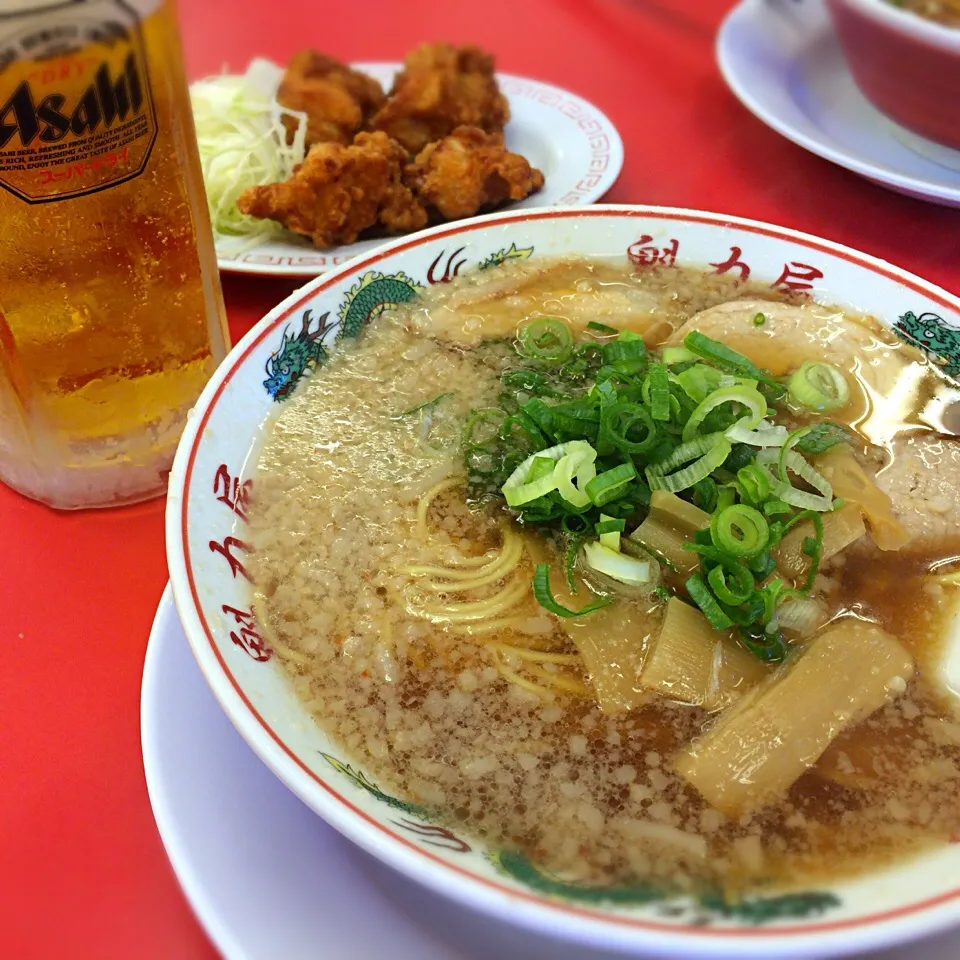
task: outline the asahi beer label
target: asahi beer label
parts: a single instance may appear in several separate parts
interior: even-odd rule
[[[62,3],[24,13],[0,14],[0,186],[29,203],[49,202],[92,193],[134,178],[144,170],[158,131],[138,13],[122,0],[88,0]]]

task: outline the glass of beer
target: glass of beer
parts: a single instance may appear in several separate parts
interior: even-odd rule
[[[166,0],[0,0],[0,479],[26,495],[64,509],[135,502],[163,493],[175,448],[189,410],[229,344],[173,4]]]

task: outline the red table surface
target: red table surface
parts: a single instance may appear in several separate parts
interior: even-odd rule
[[[161,500],[125,509],[67,514],[53,512],[0,487],[0,585],[3,601],[0,667],[0,956],[15,958],[210,958],[216,954],[190,912],[164,854],[150,811],[140,756],[139,693],[146,639],[166,579]],[[335,5],[306,0],[181,0],[180,17],[190,78],[229,68],[239,71],[255,54],[281,61],[307,43],[349,60],[397,60],[417,42],[440,39],[479,44],[493,51],[502,70],[548,81],[575,91],[605,111],[623,135],[627,162],[609,201],[675,205],[742,215],[809,231],[893,261],[955,292],[960,292],[957,234],[960,213],[890,193],[802,150],[756,121],[726,89],[714,61],[713,37],[730,0],[605,2],[601,0],[488,0],[482,3],[418,0],[390,4],[361,0]],[[226,276],[224,290],[234,340],[301,282]]]

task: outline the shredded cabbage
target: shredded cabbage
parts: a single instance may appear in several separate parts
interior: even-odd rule
[[[256,218],[240,213],[236,204],[240,193],[248,187],[286,180],[305,156],[306,114],[279,106],[274,97],[280,71],[267,61],[254,61],[244,75],[223,75],[192,83],[190,92],[202,170],[211,222],[219,244],[235,254],[283,232],[283,227],[275,221]],[[291,143],[287,142],[288,134],[283,122],[284,117],[296,120],[297,126]]]

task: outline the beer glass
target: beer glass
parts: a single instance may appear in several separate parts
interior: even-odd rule
[[[26,495],[60,508],[103,506],[145,499],[162,493],[186,414],[228,346],[228,337],[173,5],[165,0],[0,0],[0,479]]]

